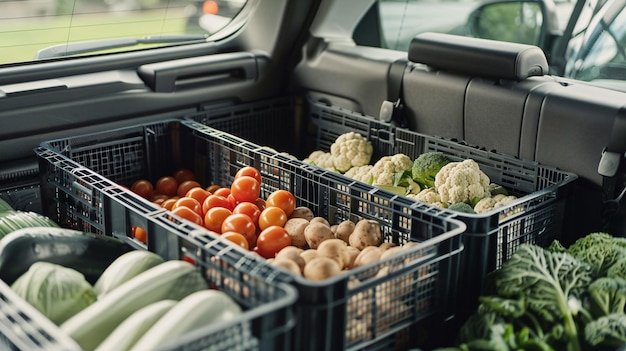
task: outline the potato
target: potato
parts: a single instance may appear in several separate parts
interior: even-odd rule
[[[278,252],[275,257],[276,260],[281,259],[289,259],[295,262],[298,266],[301,272],[302,271],[306,263],[303,257],[300,255],[303,250],[294,246],[287,246]]]
[[[289,218],[302,218],[307,220],[308,221],[312,220],[315,216],[313,212],[310,208],[303,206],[299,206],[294,209]]]
[[[335,234],[336,236],[336,231],[338,226],[336,223],[335,225],[331,225],[330,228],[334,235]]]
[[[353,221],[349,220],[345,220],[343,221],[337,225],[337,229],[335,232],[335,237],[344,241],[349,244],[349,238],[352,233],[353,232],[355,227],[355,223]]]
[[[304,233],[305,228],[309,225],[309,221],[303,218],[291,218],[286,221],[284,228],[287,232],[291,238],[291,245],[303,249],[307,249],[307,242]]]
[[[346,248],[350,256],[350,260],[346,267],[349,269],[353,268],[354,267],[354,263],[356,258],[361,251],[354,247],[349,245],[347,245]]]
[[[391,248],[396,247],[396,244],[389,242],[384,242],[378,246],[383,250],[387,250]]]
[[[358,267],[366,265],[375,262],[379,260],[383,250],[376,246],[367,246],[356,256],[353,267]]]
[[[420,243],[418,242],[411,241],[402,245],[403,248],[407,249],[420,245]]]
[[[368,246],[374,246],[378,247],[382,242],[382,234],[379,222],[374,220],[362,219],[357,222],[353,231],[349,238],[349,244],[361,250]]]
[[[331,238],[326,240],[319,244],[317,248],[317,253],[318,257],[327,257],[332,259],[336,261],[339,265],[341,269],[345,268],[350,264],[351,258],[350,254],[347,249],[347,244],[340,239]]]
[[[317,249],[320,243],[326,240],[334,238],[334,234],[332,232],[329,226],[323,223],[311,221],[304,229],[304,236],[307,243],[310,248]]]
[[[396,255],[405,250],[406,249],[400,246],[395,246],[383,251],[379,259],[382,260],[388,257],[390,257]]]
[[[315,249],[306,249],[301,252],[300,255],[304,260],[306,265],[309,261],[318,256],[317,254],[317,250]]]
[[[285,268],[286,269],[291,272],[295,274],[300,275],[302,274],[302,271],[300,267],[296,262],[291,259],[287,258],[276,258],[270,263],[272,266]]]
[[[316,257],[306,264],[304,270],[304,277],[311,280],[318,281],[324,280],[339,274],[342,272],[338,263],[334,260],[330,258],[326,257]]]
[[[326,218],[317,216],[311,219],[310,222],[317,222],[322,223],[330,227],[330,224]]]

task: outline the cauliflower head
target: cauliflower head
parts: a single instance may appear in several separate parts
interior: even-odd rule
[[[303,160],[303,162],[307,163],[326,169],[333,171],[337,171],[334,166],[332,154],[320,150],[316,150],[311,153],[308,157]]]
[[[369,164],[373,153],[373,147],[370,141],[359,133],[353,132],[348,132],[339,136],[331,146],[330,149],[330,153],[332,157],[334,168],[343,173],[356,166],[361,166]]]
[[[434,188],[426,188],[415,194],[408,194],[407,197],[426,203],[442,208],[446,208],[447,204],[442,201],[440,196]]]
[[[479,214],[485,213],[490,211],[498,207],[503,206],[517,199],[515,196],[511,195],[497,194],[497,195],[486,197],[477,202],[474,207],[474,211]]]
[[[393,185],[394,183],[395,174],[399,172],[403,172],[411,169],[413,162],[406,154],[396,154],[392,156],[385,156],[379,159],[373,166],[371,170],[371,174],[373,177],[373,184],[384,185]]]
[[[359,166],[353,167],[344,173],[344,175],[355,180],[363,182],[368,184],[372,184],[373,178],[371,172],[373,165],[365,165],[363,166]]]
[[[490,195],[490,180],[488,176],[480,170],[479,166],[473,159],[467,159],[460,162],[450,162],[441,168],[435,177],[435,187],[441,198],[442,202],[446,203],[469,202],[484,198]]]

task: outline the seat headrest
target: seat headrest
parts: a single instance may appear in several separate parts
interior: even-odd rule
[[[513,80],[522,80],[532,76],[539,76],[548,74],[548,64],[544,52],[537,46],[460,36],[456,35],[426,32],[418,35],[412,39],[408,54],[409,60],[416,63],[421,63],[435,68],[472,75],[493,78]]]

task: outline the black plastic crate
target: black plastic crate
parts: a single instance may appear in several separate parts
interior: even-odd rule
[[[274,276],[274,270],[260,260],[249,258],[242,259],[244,255],[226,242],[216,239],[205,245],[187,234],[194,230],[188,223],[166,215],[163,211],[147,212],[145,206],[138,204],[135,196],[119,189],[115,185],[100,190],[102,195],[109,198],[106,202],[107,214],[120,217],[119,225],[114,226],[113,235],[126,241],[137,249],[145,249],[142,245],[126,235],[131,225],[148,229],[153,250],[168,260],[179,259],[192,260],[204,275],[211,287],[224,291],[242,306],[243,314],[227,323],[210,326],[195,332],[181,340],[172,340],[168,345],[163,345],[163,349],[208,350],[257,350],[262,349],[289,350],[295,319],[293,307],[297,297],[296,289],[285,283],[275,282],[265,277]],[[0,345],[2,349],[17,350],[81,350],[78,345],[38,311],[14,293],[8,285],[0,280],[0,323],[3,327],[0,331]],[[100,176],[92,175],[76,175],[82,181],[91,181]],[[108,183],[104,179],[100,184]]]
[[[577,175],[534,162],[520,159],[500,153],[481,149],[456,141],[421,134],[383,122],[371,116],[305,99],[293,99],[294,113],[286,113],[284,109],[277,109],[265,125],[261,122],[269,114],[259,115],[254,112],[260,106],[270,107],[277,104],[276,100],[265,102],[258,102],[190,115],[186,118],[211,126],[218,125],[236,135],[243,133],[245,121],[254,120],[258,125],[258,139],[262,137],[267,129],[275,129],[279,126],[286,126],[282,131],[283,139],[292,140],[292,146],[281,150],[304,158],[313,150],[329,151],[331,145],[341,134],[352,131],[360,133],[371,141],[374,149],[372,160],[376,160],[383,156],[403,153],[414,159],[424,152],[435,151],[443,152],[455,161],[471,158],[475,160],[492,181],[505,187],[509,193],[518,196],[518,200],[485,214],[475,215],[455,212],[451,214],[468,226],[463,236],[464,248],[463,252],[464,262],[461,276],[463,285],[462,303],[469,309],[473,308],[483,288],[487,274],[501,266],[516,250],[521,243],[531,243],[546,246],[556,239],[561,239],[566,199]],[[290,130],[288,121],[295,116],[299,116],[298,125],[303,126],[297,130]],[[281,104],[286,107],[290,99],[285,99]],[[300,140],[310,140],[305,144]],[[269,143],[268,139],[259,142]]]
[[[265,278],[270,281],[288,282],[297,289],[298,299],[295,305],[296,322],[290,349],[304,350],[357,349],[372,348],[427,317],[437,316],[440,321],[455,314],[456,305],[453,296],[457,286],[460,254],[463,248],[460,237],[465,225],[461,222],[441,215],[441,211],[363,184],[353,182],[338,174],[323,170],[226,132],[192,121],[166,121],[44,143],[38,151],[41,161],[42,181],[47,214],[58,219],[65,226],[74,226],[109,235],[126,236],[131,226],[138,225],[148,231],[147,248],[168,257],[179,255],[172,242],[155,239],[153,227],[158,223],[171,225],[170,216],[185,227],[180,230],[201,243],[197,247],[213,248],[216,244],[225,245],[214,234],[196,225],[178,219],[170,213],[119,186],[140,178],[154,180],[183,166],[193,169],[201,184],[231,184],[235,173],[242,167],[249,165],[258,168],[263,175],[262,198],[277,189],[286,189],[295,194],[298,206],[306,206],[335,224],[347,219],[370,218],[380,221],[386,241],[400,244],[418,240],[421,244],[395,257],[345,273],[323,282],[313,282],[275,268]],[[262,260],[235,249],[224,270],[239,273],[245,283],[247,277],[260,277],[254,267],[264,265]],[[213,256],[202,259],[220,265],[224,262],[217,254],[224,250],[215,248]],[[369,277],[388,265],[390,273],[376,279]],[[256,286],[238,286],[236,291],[246,296]],[[194,254],[195,246],[187,247],[189,256],[202,257],[202,252]],[[229,280],[221,280],[219,286],[230,290]],[[348,285],[352,279],[362,280],[357,286]],[[379,296],[393,296],[392,302]],[[134,200],[120,203],[119,198]]]

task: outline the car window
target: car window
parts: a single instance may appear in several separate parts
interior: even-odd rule
[[[568,60],[569,64],[566,68],[566,74],[571,77],[576,79],[611,85],[618,83],[609,80],[626,81],[626,7],[617,8],[617,13],[612,12],[610,6],[605,15],[600,18],[590,26],[590,31],[586,35],[586,39],[583,46],[575,51],[571,52],[572,57]],[[621,87],[625,87],[624,83],[620,82]]]
[[[380,15],[382,38],[381,47],[404,51],[408,49],[411,40],[415,35],[425,32],[435,32],[477,37],[523,43],[532,43],[536,44],[539,39],[539,31],[544,25],[544,19],[538,15],[544,8],[552,17],[549,30],[561,33],[566,26],[576,1],[572,0],[526,0],[514,1],[474,0],[378,0],[377,4]],[[489,5],[488,11],[481,6]]]
[[[239,14],[246,4],[246,0],[208,0],[204,1],[184,0],[16,0],[12,1],[0,1],[0,65],[66,56],[90,54],[115,51],[124,51],[206,40],[224,28]]]

